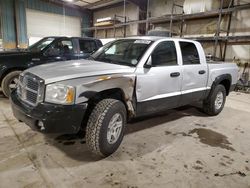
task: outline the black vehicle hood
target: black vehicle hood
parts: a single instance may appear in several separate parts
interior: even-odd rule
[[[23,56],[33,54],[31,52],[22,50],[23,51],[19,50],[14,50],[16,51],[6,51],[0,52],[0,58],[6,56]]]
[[[28,63],[32,61],[32,58],[39,57],[40,55],[40,54],[28,51],[6,51],[4,52],[0,52],[0,66],[6,65],[8,67],[26,67]]]

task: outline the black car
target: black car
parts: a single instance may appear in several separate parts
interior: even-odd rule
[[[12,51],[0,52],[0,86],[5,96],[8,97],[10,92],[10,89],[15,87],[19,74],[24,70],[31,67],[42,64],[47,63],[53,62],[70,60],[77,59],[83,59],[87,58],[94,52],[102,46],[102,42],[100,40],[91,38],[67,37],[47,37],[42,39],[25,50]]]

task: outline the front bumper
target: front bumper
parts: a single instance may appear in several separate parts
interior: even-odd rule
[[[21,101],[17,95],[16,90],[11,93],[11,102],[12,110],[14,115],[18,120],[23,122],[29,126],[34,130],[39,131],[45,133],[64,133],[71,134],[76,133],[80,130],[85,113],[87,108],[87,104],[79,104],[67,106],[68,105],[61,105],[45,103],[41,103],[34,107],[32,107]]]

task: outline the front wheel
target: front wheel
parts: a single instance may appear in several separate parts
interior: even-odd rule
[[[100,156],[105,157],[110,155],[116,151],[121,143],[123,139],[125,129],[126,121],[126,109],[124,105],[121,101],[113,99],[104,99],[98,103],[95,107],[90,115],[87,125],[86,132],[86,143],[89,149],[94,153]]]
[[[2,90],[4,95],[8,98],[10,94],[10,91],[14,89],[15,88],[18,81],[19,73],[20,75],[21,71],[15,71],[8,73],[3,79],[1,84]]]
[[[226,99],[226,90],[224,86],[222,85],[216,85],[211,94],[209,95],[207,99],[203,101],[203,110],[208,114],[213,116],[218,114],[223,110]]]

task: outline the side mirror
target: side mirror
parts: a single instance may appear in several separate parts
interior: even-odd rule
[[[144,65],[144,68],[151,68],[152,66],[152,57],[150,56],[147,61]]]
[[[213,59],[211,58],[213,58],[211,54],[210,53],[207,55],[206,56],[207,61],[212,61]]]

